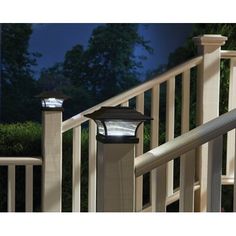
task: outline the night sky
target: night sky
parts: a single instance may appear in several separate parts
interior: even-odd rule
[[[33,68],[36,77],[38,77],[41,69],[49,67],[53,65],[57,62],[62,62],[64,58],[65,53],[77,44],[80,44],[87,48],[88,41],[92,33],[93,29],[101,24],[51,24],[33,24],[33,33],[30,40],[29,48],[30,52],[39,52],[43,55],[38,60],[38,66]],[[178,47],[184,44],[185,41],[191,32],[192,24],[140,24],[139,32],[144,38],[146,40],[150,41],[150,45],[154,50],[153,55],[147,54],[139,47],[135,47],[135,55],[147,55],[147,60],[143,61],[143,67],[140,71],[143,75],[143,77],[148,70],[156,69],[158,66],[167,62],[169,53],[173,52]]]

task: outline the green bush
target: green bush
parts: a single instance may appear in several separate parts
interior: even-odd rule
[[[0,156],[41,156],[41,125],[37,123],[29,122],[24,123],[8,124],[0,124]],[[25,184],[24,186],[25,178],[25,172],[24,167],[20,166],[16,166],[16,211],[24,211],[25,201]],[[7,166],[0,166],[0,190],[1,188],[0,197],[0,211],[7,211]],[[34,210],[39,211],[40,210],[41,172],[41,167],[34,167],[34,206]]]
[[[29,122],[25,122],[27,123],[5,124],[0,124],[0,156],[40,156],[41,154],[41,125],[37,123]]]

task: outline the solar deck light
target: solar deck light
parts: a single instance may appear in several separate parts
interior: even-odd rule
[[[37,96],[35,96],[41,98],[42,108],[44,110],[55,110],[62,111],[63,109],[63,104],[64,100],[68,99],[69,97],[64,95],[64,94],[58,91],[47,91],[43,92]]]
[[[102,107],[101,109],[94,112],[90,114],[84,116],[91,118],[96,122],[97,126],[97,140],[103,143],[138,143],[138,139],[136,136],[137,130],[140,124],[145,121],[151,119],[150,117],[146,116],[139,112],[135,110],[128,107]]]
[[[97,202],[97,212],[130,212],[134,211],[134,185],[135,181],[134,171],[135,145],[139,140],[136,136],[137,130],[140,124],[144,121],[152,119],[149,117],[144,115],[137,111],[127,107],[102,107],[101,109],[85,116],[94,120],[97,125]]]

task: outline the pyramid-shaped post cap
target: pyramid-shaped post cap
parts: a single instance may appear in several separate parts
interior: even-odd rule
[[[219,46],[224,45],[228,38],[224,36],[215,34],[203,34],[205,35],[198,36],[193,38],[194,43],[197,45],[213,45],[217,46],[217,45]]]
[[[97,126],[97,140],[98,140],[104,143],[137,143],[139,138],[136,138],[137,129],[141,123],[147,120],[151,120],[152,118],[145,115],[135,110],[128,107],[102,107],[102,108],[92,113],[84,115],[90,118],[96,122]]]
[[[71,98],[70,97],[63,94],[62,92],[58,91],[45,91],[36,96],[36,97],[41,98],[42,104],[42,109],[48,111],[46,110],[62,111],[63,109],[63,104],[64,100],[69,99],[67,98]]]

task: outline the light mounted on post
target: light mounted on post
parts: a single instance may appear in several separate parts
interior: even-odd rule
[[[103,143],[138,143],[139,139],[135,136],[138,128],[141,123],[147,120],[151,120],[153,118],[148,117],[137,111],[128,107],[102,107],[102,108],[90,114],[84,116],[91,118],[96,122],[97,126],[97,140]]]
[[[45,91],[35,97],[41,98],[42,105],[42,109],[45,110],[55,110],[62,111],[63,109],[63,104],[64,100],[68,99],[69,97],[65,95],[61,92],[57,91]]]

